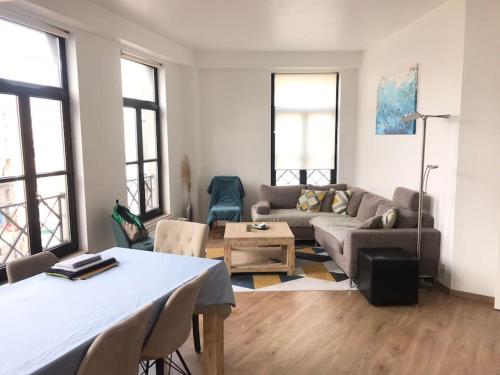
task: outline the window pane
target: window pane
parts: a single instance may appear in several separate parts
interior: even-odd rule
[[[328,168],[328,170],[315,169],[313,170],[307,170],[307,184],[318,185],[323,185],[330,184],[331,175],[330,177],[331,172]]]
[[[300,184],[300,170],[282,169],[278,169],[280,170],[275,170],[276,187],[277,186],[297,185]]]
[[[14,23],[0,19],[0,50],[2,54],[0,61],[0,78],[32,83],[42,85],[61,87],[60,61],[58,39],[56,36],[27,27]]]
[[[335,169],[335,117],[333,113],[318,113],[316,114],[309,114],[307,117],[307,121],[305,124],[304,131],[306,134],[304,138],[305,147],[304,152],[304,167],[307,169]]]
[[[275,89],[274,93],[275,113],[275,165],[277,169],[335,169],[335,126],[337,74],[276,74],[275,79]]]
[[[56,100],[37,98],[30,98],[33,137],[35,156],[36,172],[41,173],[65,170],[64,144],[64,136],[62,122],[61,102]]]
[[[17,97],[13,95],[0,94],[0,177],[15,176],[23,175],[22,157],[20,131],[18,112]]]
[[[144,163],[144,178],[145,194],[146,212],[159,207],[158,192],[158,182],[157,163],[155,162]]]
[[[131,165],[126,165],[126,174],[127,182],[126,180],[127,192],[127,199],[128,207],[131,212],[135,214],[140,214],[139,186],[138,172],[138,168],[136,164]]]
[[[27,223],[26,204],[24,181],[13,182],[0,184],[0,265],[7,263],[9,261],[29,255],[29,240]]]
[[[156,144],[157,140],[156,135],[156,112],[151,110],[145,110],[141,110],[142,114],[142,127],[143,149],[143,156],[144,160],[153,159],[157,158]]]
[[[137,138],[136,115],[136,109],[129,107],[124,107],[123,111],[124,115],[124,126],[125,146],[126,162],[137,161],[138,158],[137,153]]]
[[[154,68],[149,66],[145,65],[126,59],[121,58],[122,92],[123,97],[148,101],[155,101]]]
[[[70,240],[70,233],[68,213],[67,186],[66,176],[55,176],[53,177],[45,177],[37,179],[38,203],[42,244],[42,249],[47,250],[62,244]]]
[[[303,135],[304,129],[301,115],[297,113],[284,114],[276,113],[275,118],[275,168],[280,169],[303,168],[304,161],[303,158],[303,143],[304,139]]]

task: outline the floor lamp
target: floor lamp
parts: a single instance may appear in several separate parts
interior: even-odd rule
[[[412,112],[402,117],[401,120],[404,122],[408,122],[415,121],[418,119],[423,119],[423,128],[421,158],[420,180],[419,199],[418,212],[417,247],[417,259],[420,260],[421,247],[422,239],[422,218],[423,200],[425,192],[424,189],[424,179],[427,186],[427,181],[430,171],[438,167],[434,165],[428,165],[424,171],[425,159],[426,133],[427,121],[428,118],[449,118],[451,115],[424,115],[417,112]],[[426,185],[425,188],[426,191]]]

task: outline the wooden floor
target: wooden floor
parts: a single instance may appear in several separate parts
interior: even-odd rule
[[[330,291],[288,292],[256,292],[236,294],[237,306],[233,313],[225,322],[225,374],[251,375],[268,374],[306,375],[311,374],[475,374],[500,374],[500,312],[493,310],[491,305],[451,296],[440,290],[421,293],[419,307],[395,307],[383,308],[370,306],[359,292]],[[201,374],[201,356],[194,353],[191,338],[181,350],[194,374]],[[216,247],[220,246],[220,241],[211,240],[210,245]]]

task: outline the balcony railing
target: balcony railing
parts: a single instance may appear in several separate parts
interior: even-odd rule
[[[276,185],[280,186],[293,185],[297,185],[301,183],[301,170],[297,169],[276,169],[275,172],[276,180],[275,178]],[[305,177],[302,178],[306,180],[306,184],[319,185],[325,185],[330,183],[330,177],[331,171],[328,169],[309,169],[305,171]]]
[[[140,212],[139,193],[139,179],[127,179],[127,200],[130,211],[138,214]],[[153,183],[155,176],[153,175],[144,175],[145,185],[145,203],[146,207],[145,211],[149,211],[154,208],[153,197]]]
[[[0,266],[12,260],[30,255],[26,202],[21,202],[0,206]],[[66,198],[66,194],[62,193],[57,195],[46,197],[38,196],[40,219],[40,226],[42,241],[42,249],[47,250],[65,242],[64,231],[64,217],[63,203]]]

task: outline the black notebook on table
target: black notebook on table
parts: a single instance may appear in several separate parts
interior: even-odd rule
[[[85,274],[95,271],[113,264],[117,263],[116,259],[113,257],[105,259],[97,263],[93,263],[87,267],[83,267],[75,271],[71,271],[53,267],[45,272],[50,275],[63,277],[73,279]]]

